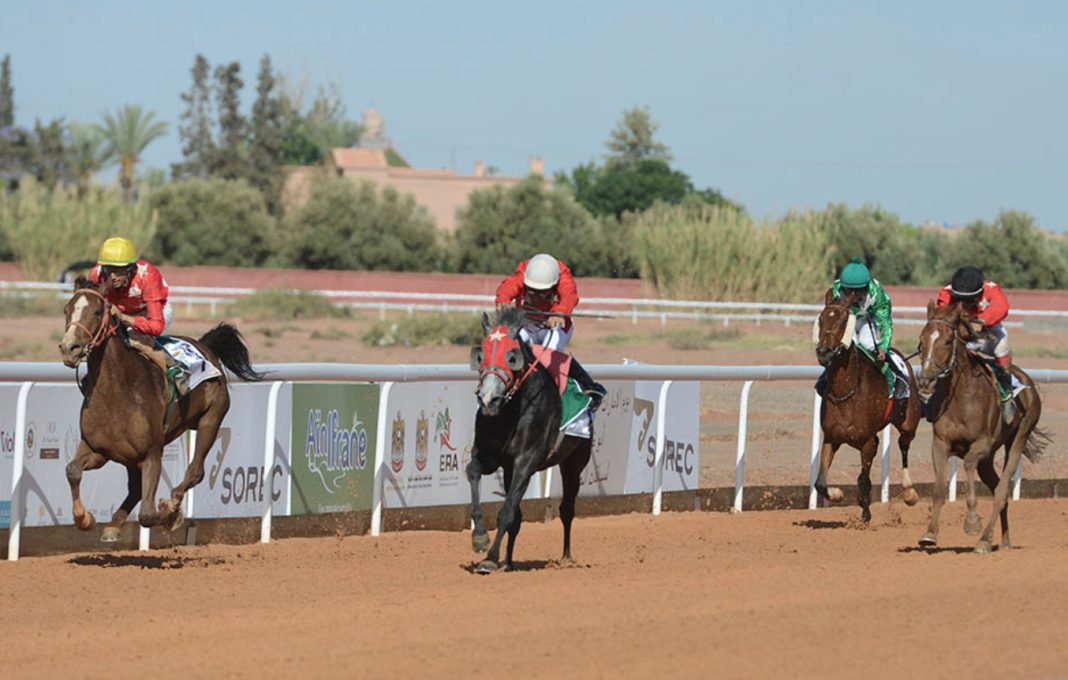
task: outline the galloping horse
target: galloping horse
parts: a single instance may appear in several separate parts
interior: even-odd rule
[[[562,561],[571,562],[570,537],[581,473],[591,456],[592,439],[558,435],[561,416],[561,400],[555,383],[549,372],[535,360],[533,352],[518,336],[526,318],[522,310],[507,308],[498,313],[493,323],[485,313],[482,320],[485,336],[481,346],[472,348],[471,363],[479,372],[478,397],[480,409],[476,416],[474,442],[471,461],[466,470],[471,487],[473,532],[472,545],[476,552],[489,551],[478,567],[480,574],[497,571],[502,537],[507,531],[506,568],[512,568],[514,542],[522,523],[520,501],[534,472],[559,464],[563,491],[559,514],[564,528]],[[497,532],[491,547],[479,498],[480,478],[503,467],[506,496],[497,518]]]
[[[898,442],[901,454],[903,499],[912,506],[919,500],[908,475],[908,452],[920,419],[920,408],[916,397],[916,383],[908,364],[910,398],[894,401],[888,394],[887,380],[873,362],[866,357],[853,341],[855,318],[850,312],[850,301],[844,296],[836,301],[829,290],[814,332],[818,362],[826,368],[827,389],[821,405],[821,424],[823,439],[820,451],[820,466],[815,488],[822,497],[838,503],[844,496],[838,487],[827,488],[827,474],[838,448],[845,443],[861,452],[861,472],[857,479],[859,504],[862,509],[862,521],[870,522],[871,483],[870,471],[878,446],[878,434],[891,422],[899,432]]]
[[[66,330],[59,348],[65,365],[74,368],[85,359],[88,370],[81,387],[84,396],[80,420],[81,440],[66,472],[71,488],[75,526],[90,531],[96,520],[80,501],[79,488],[83,471],[99,468],[111,460],[125,465],[128,475],[128,494],[103,531],[101,541],[117,542],[122,526],[133,507],[141,500],[138,521],[146,528],[162,523],[170,531],[178,528],[183,522],[180,504],[187,490],[201,481],[204,475],[204,462],[230,404],[225,374],[203,382],[169,408],[166,378],[157,366],[124,345],[125,328],[119,323],[101,290],[82,286],[65,306]],[[235,327],[223,322],[196,341],[189,339],[217,369],[224,366],[244,380],[257,381],[263,377],[251,368],[247,349]],[[161,499],[158,511],[154,502],[160,477],[163,447],[188,429],[197,430],[196,450],[182,482],[174,488],[170,499]]]
[[[974,552],[991,552],[995,516],[1000,516],[1003,547],[1010,548],[1007,502],[1011,478],[1024,454],[1034,462],[1049,443],[1049,436],[1037,427],[1041,411],[1041,400],[1030,377],[1018,367],[1013,367],[1014,376],[1026,387],[1017,398],[1020,407],[1011,424],[1003,424],[998,391],[985,361],[965,347],[974,336],[969,322],[975,318],[957,304],[938,306],[931,300],[927,310],[927,322],[920,335],[921,370],[918,379],[919,393],[934,431],[932,454],[936,479],[928,530],[919,540],[920,546],[936,546],[938,541],[939,515],[947,493],[946,467],[949,455],[962,457],[967,476],[967,513],[963,529],[970,535],[981,535]],[[993,513],[984,529],[976,510],[975,471],[993,494]],[[994,467],[994,452],[1002,446],[1006,451],[1000,479]]]

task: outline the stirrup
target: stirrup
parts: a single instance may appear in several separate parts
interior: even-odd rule
[[[592,383],[594,384],[582,391],[590,398],[589,410],[593,412],[597,411],[603,401],[607,396],[607,391],[603,386],[598,383]]]
[[[1011,395],[1006,398],[1002,399],[1000,404],[1003,421],[1007,424],[1010,424],[1015,417],[1017,410],[1015,400]]]

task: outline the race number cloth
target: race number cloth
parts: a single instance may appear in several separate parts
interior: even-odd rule
[[[537,345],[530,346],[538,362],[549,371],[561,395],[562,408],[560,429],[566,434],[583,438],[591,438],[591,415],[588,408],[592,399],[582,391],[575,380],[567,377],[572,359],[570,355]]]
[[[190,391],[206,380],[221,376],[221,371],[205,358],[198,348],[185,340],[168,336],[158,336],[157,342],[169,355],[188,369],[190,373],[188,383]]]

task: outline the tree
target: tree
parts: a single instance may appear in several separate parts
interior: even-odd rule
[[[105,141],[99,130],[92,126],[75,122],[70,124],[70,142],[68,148],[68,157],[70,165],[70,171],[78,185],[78,195],[83,198],[88,194],[90,181],[93,175],[101,169],[106,161],[105,150]]]
[[[336,85],[322,86],[307,112],[302,109],[308,79],[303,76],[296,80],[280,79],[280,92],[279,99],[283,121],[283,137],[281,151],[282,163],[296,165],[314,165],[320,163],[333,148],[350,147],[356,144],[361,134],[361,124],[346,119],[346,111]],[[399,164],[406,164],[398,155]]]
[[[215,70],[216,103],[218,115],[219,133],[219,140],[211,167],[211,174],[227,179],[236,179],[247,176],[248,165],[244,147],[247,123],[240,111],[240,92],[244,84],[240,76],[240,62],[233,62],[225,66],[218,66]]]
[[[95,126],[105,140],[105,148],[104,155],[108,162],[117,162],[120,167],[119,177],[126,202],[131,202],[136,166],[145,148],[153,141],[166,134],[168,125],[163,121],[156,121],[154,112],[145,112],[140,105],[127,105],[114,114],[104,112],[102,125]]]
[[[215,147],[211,129],[212,125],[211,93],[209,88],[210,64],[203,55],[197,54],[192,71],[193,82],[189,92],[181,94],[181,99],[186,105],[186,109],[180,117],[184,124],[179,129],[179,136],[182,143],[183,162],[172,166],[173,177],[205,176],[209,174]]]
[[[454,265],[457,271],[465,272],[502,274],[512,271],[518,262],[541,252],[551,253],[564,260],[578,276],[618,276],[620,264],[614,257],[609,237],[610,229],[619,225],[599,222],[564,188],[548,188],[541,177],[527,178],[512,187],[494,186],[472,192],[465,207],[459,213],[454,246]]]
[[[286,248],[289,261],[296,266],[312,269],[434,271],[440,269],[442,256],[436,228],[432,220],[410,194],[401,194],[389,186],[379,192],[373,183],[365,180],[358,185],[344,178],[330,178],[314,185],[307,202],[287,220],[287,232],[291,236]]]
[[[924,257],[919,238],[910,238],[908,230],[900,222],[898,216],[879,207],[867,205],[852,211],[844,204],[833,204],[814,216],[827,236],[831,251],[830,255],[837,273],[854,256],[860,256],[876,278],[883,284],[896,285],[917,285],[927,277],[923,269]]]
[[[668,166],[673,157],[667,145],[655,140],[654,135],[660,126],[652,120],[648,107],[634,107],[625,111],[622,119],[613,130],[606,146],[610,152],[606,157],[609,167],[617,164],[630,165],[649,160],[657,160]]]
[[[158,213],[159,224],[152,246],[153,251],[169,262],[182,266],[200,265],[257,266],[265,264],[276,250],[277,223],[267,211],[262,195],[244,180],[232,181],[214,178],[192,178],[167,184],[153,193],[150,200],[151,207]]]
[[[1034,218],[1025,212],[1001,211],[992,224],[979,220],[967,226],[962,233],[954,236],[952,246],[945,249],[945,257],[941,266],[942,280],[947,281],[958,267],[968,265],[979,267],[986,277],[1008,288],[1068,288],[1068,266],[1057,247],[1036,226]]]
[[[10,56],[6,54],[0,65],[0,129],[14,125],[14,92],[11,79]]]
[[[263,193],[269,210],[274,216],[281,212],[281,187],[283,179],[281,168],[282,134],[282,115],[281,106],[274,92],[275,80],[269,56],[265,55],[262,59],[258,76],[257,97],[252,110],[252,132],[249,151],[250,183]]]

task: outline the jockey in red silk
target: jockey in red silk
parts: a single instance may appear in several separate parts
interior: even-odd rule
[[[520,262],[514,273],[504,279],[498,287],[496,295],[496,307],[515,306],[525,310],[528,320],[526,326],[520,330],[520,337],[529,344],[538,344],[557,351],[564,350],[574,331],[574,324],[570,315],[579,301],[576,283],[570,270],[564,262],[548,254],[538,254],[528,260]],[[604,387],[594,381],[573,357],[570,364],[569,376],[577,381],[581,389],[591,397],[591,410],[596,410],[607,393]]]
[[[1003,416],[1007,422],[1012,420],[1015,410],[1011,395],[1013,390],[1011,378],[1012,355],[1008,345],[1007,333],[1002,323],[1009,313],[1008,300],[997,283],[985,279],[981,271],[977,267],[965,266],[955,271],[951,283],[940,290],[936,303],[939,307],[957,301],[963,309],[977,317],[971,323],[975,340],[968,343],[968,348],[994,357],[993,369],[1007,396],[1002,402]]]
[[[188,392],[188,374],[185,368],[157,345],[156,338],[164,333],[173,319],[173,311],[168,299],[169,289],[159,270],[147,261],[138,258],[135,246],[126,238],[114,237],[106,240],[100,248],[97,265],[90,270],[88,278],[96,286],[106,282],[105,298],[117,309],[120,322],[128,329],[129,345],[138,351],[172,377],[181,397]]]

